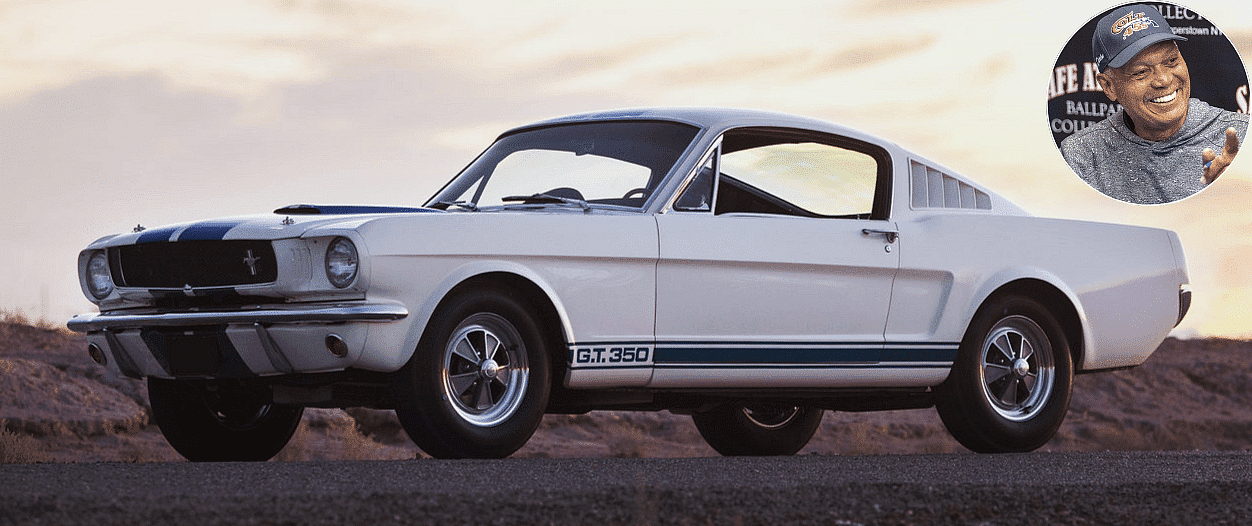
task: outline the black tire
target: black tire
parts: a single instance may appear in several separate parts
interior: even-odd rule
[[[949,433],[966,448],[979,453],[1029,452],[1039,448],[1053,437],[1066,415],[1072,390],[1073,371],[1070,347],[1059,324],[1051,313],[1039,303],[1024,297],[1006,296],[988,303],[975,317],[960,347],[950,377],[937,388],[936,408]]]
[[[782,456],[795,454],[809,442],[819,426],[823,415],[823,409],[808,407],[800,407],[770,402],[724,403],[707,412],[693,413],[692,418],[700,434],[713,449],[725,456]]]
[[[548,401],[551,377],[548,352],[539,323],[531,309],[514,292],[488,289],[473,289],[456,295],[439,308],[428,325],[414,355],[398,376],[397,397],[401,402],[396,412],[406,432],[419,448],[435,458],[504,458],[524,446],[540,423]]]
[[[282,405],[266,402],[264,394],[240,388],[210,390],[203,383],[149,377],[148,382],[148,393],[154,419],[167,441],[180,455],[193,462],[245,461],[267,461],[284,448],[297,429],[303,414],[303,407]]]

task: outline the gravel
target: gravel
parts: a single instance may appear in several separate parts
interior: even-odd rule
[[[1252,513],[1252,457],[1243,452],[1196,452],[1188,453],[1039,453],[1015,455],[972,455],[805,456],[778,458],[597,459],[511,459],[492,461],[393,461],[191,464],[53,464],[0,466],[0,524],[154,524],[206,525],[227,524],[378,524],[485,525],[577,524],[613,525],[686,524],[888,525],[917,524],[990,525],[1116,524],[1243,524]]]

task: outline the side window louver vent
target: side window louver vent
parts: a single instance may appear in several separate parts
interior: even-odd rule
[[[942,208],[991,210],[991,201],[989,195],[969,185],[939,171],[915,161],[910,161],[912,185],[912,207],[917,208]]]

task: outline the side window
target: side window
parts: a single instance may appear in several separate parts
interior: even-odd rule
[[[869,154],[840,146],[794,137],[781,137],[775,142],[756,137],[752,140],[740,141],[748,147],[733,150],[724,147],[720,162],[721,176],[715,209],[716,214],[740,212],[761,213],[816,217],[869,218],[874,211],[879,175],[879,161]],[[732,137],[727,136],[726,144],[733,145]]]

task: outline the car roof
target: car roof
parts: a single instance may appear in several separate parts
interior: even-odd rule
[[[613,120],[668,120],[688,123],[710,131],[719,132],[731,128],[749,126],[769,126],[805,129],[836,134],[871,142],[892,149],[899,148],[893,142],[850,128],[822,120],[779,112],[747,109],[708,107],[650,107],[646,108],[620,109],[576,114],[541,121],[509,130],[505,135],[532,128],[571,123]]]

